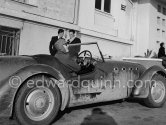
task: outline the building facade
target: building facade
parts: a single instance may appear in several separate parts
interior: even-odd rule
[[[49,43],[52,36],[57,35],[57,30],[60,28],[64,28],[67,34],[69,29],[73,29],[77,31],[77,35],[81,38],[82,42],[98,42],[99,45],[104,55],[108,55],[112,56],[116,58],[127,57],[138,55],[143,55],[147,49],[151,49],[157,51],[160,42],[164,42],[165,38],[165,8],[165,3],[163,1],[153,0],[85,0],[55,0],[57,1],[49,0],[1,0],[0,3],[0,55],[22,55],[45,54],[49,54]]]
[[[0,51],[1,55],[29,55],[45,53],[43,54],[49,54],[48,46],[52,36],[53,36],[57,35],[57,31],[59,27],[63,27],[65,29],[74,29],[78,31],[79,31],[79,27],[77,24],[77,13],[78,1],[76,0],[58,0],[54,1],[50,0],[1,0],[0,3],[0,38],[1,42],[0,47]]]
[[[97,41],[99,44],[104,54],[110,55],[116,57],[118,57],[131,56],[132,52],[132,47],[134,43],[132,38],[133,36],[133,3],[129,0],[80,0],[79,15],[79,19],[78,24],[80,27],[80,31],[82,35],[82,40],[87,41]]]
[[[135,54],[139,55],[143,55],[146,50],[149,49],[153,51],[153,53],[158,53],[158,50],[161,42],[166,42],[166,20],[166,1],[164,0],[135,0],[134,5],[135,5],[136,21],[136,27],[135,46]]]

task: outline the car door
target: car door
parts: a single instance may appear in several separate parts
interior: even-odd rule
[[[104,77],[105,73],[101,70],[97,68],[95,68],[95,70],[91,72],[84,74],[83,74],[73,77],[72,81],[74,81],[69,85],[71,98],[70,100],[70,104],[71,108],[73,106],[87,104],[98,102],[102,101],[102,97],[103,96],[99,97],[100,95],[103,91],[102,81]]]

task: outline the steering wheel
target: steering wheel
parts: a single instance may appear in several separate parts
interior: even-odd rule
[[[92,59],[92,55],[90,51],[86,50],[82,51],[80,54],[79,52],[78,58],[80,59],[79,62],[80,63],[84,66],[88,67],[91,63]],[[82,57],[82,55],[83,55],[83,56]]]

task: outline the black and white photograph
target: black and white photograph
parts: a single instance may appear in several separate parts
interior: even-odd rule
[[[0,0],[0,125],[166,125],[166,24],[166,0]]]

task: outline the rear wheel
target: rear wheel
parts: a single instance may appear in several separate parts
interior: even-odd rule
[[[61,101],[61,97],[60,92],[57,86],[56,85],[52,86],[48,86],[48,84],[45,84],[45,82],[51,80],[51,79],[45,76],[35,76],[30,79],[22,86],[17,95],[14,108],[16,118],[21,125],[47,125],[51,124],[58,114],[60,107]],[[28,81],[30,81],[34,83],[33,87],[28,85]],[[39,85],[40,83],[40,87]]]
[[[155,108],[162,107],[166,100],[166,80],[163,76],[159,75],[155,75],[152,79],[153,82],[151,83],[153,83],[150,88],[149,90],[149,94],[147,98],[145,99],[144,100],[145,104],[149,107]]]

